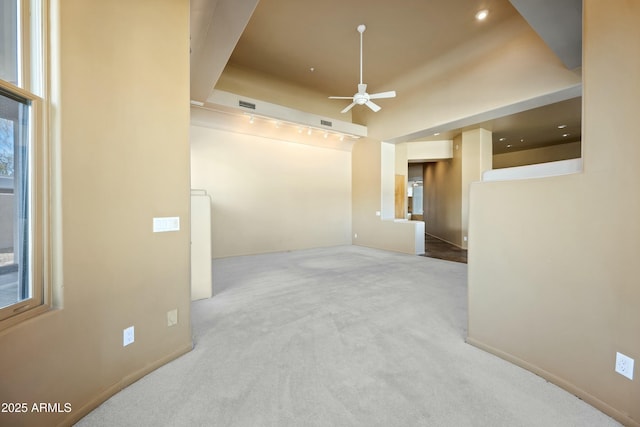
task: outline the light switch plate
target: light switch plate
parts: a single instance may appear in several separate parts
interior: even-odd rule
[[[174,310],[169,310],[167,313],[167,326],[173,326],[177,324],[178,322],[178,310],[176,309],[172,309]]]
[[[153,232],[161,232],[180,231],[180,217],[153,217]]]

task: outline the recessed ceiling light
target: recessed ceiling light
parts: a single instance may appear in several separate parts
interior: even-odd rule
[[[488,15],[488,10],[484,9],[486,10],[482,10],[476,13],[475,17],[478,21],[482,21],[486,19]]]
[[[520,142],[524,142],[524,141],[523,137],[521,140],[520,138]]]
[[[570,134],[568,133],[566,133],[561,136],[566,137],[570,136]]]
[[[508,139],[505,137],[503,137],[498,140],[501,142],[505,141]]]
[[[437,132],[432,135],[436,136],[441,135],[439,134],[441,133]]]
[[[558,125],[557,128],[559,129],[563,129],[567,127],[567,125],[565,124],[561,124],[563,125]]]
[[[509,144],[505,147],[510,148],[513,146],[510,144]]]

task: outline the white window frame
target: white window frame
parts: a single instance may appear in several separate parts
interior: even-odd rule
[[[46,43],[48,8],[48,0],[19,0],[18,49],[18,85],[0,79],[0,86],[5,92],[9,92],[27,101],[29,105],[28,136],[30,148],[28,162],[30,187],[29,212],[30,223],[29,238],[29,264],[31,280],[31,297],[0,309],[0,331],[49,310],[51,303],[51,290],[50,285],[48,240],[48,185],[49,181],[47,123],[47,54]]]

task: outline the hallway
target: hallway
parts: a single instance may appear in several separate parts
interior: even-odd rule
[[[431,235],[425,233],[425,257],[435,258],[452,261],[463,263],[467,263],[467,250],[454,245]]]

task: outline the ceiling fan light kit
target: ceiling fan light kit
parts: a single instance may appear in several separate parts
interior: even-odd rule
[[[363,83],[362,73],[363,65],[363,34],[366,29],[365,24],[360,24],[357,28],[357,30],[360,34],[360,82],[357,86],[359,90],[352,97],[330,96],[329,99],[349,99],[353,102],[340,112],[345,113],[352,109],[356,105],[365,105],[375,112],[379,111],[382,108],[371,100],[373,99],[392,98],[396,96],[396,91],[389,91],[371,94],[366,93],[367,85]]]

